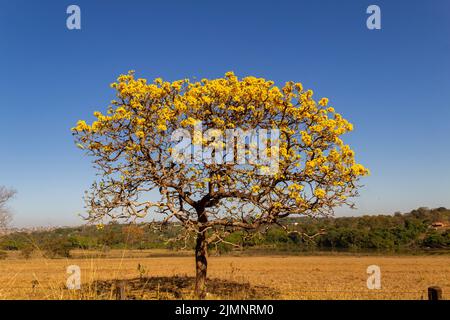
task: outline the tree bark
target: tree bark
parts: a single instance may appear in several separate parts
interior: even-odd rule
[[[206,231],[206,227],[202,226],[201,224],[207,222],[207,218],[203,209],[197,218],[200,224],[199,230],[196,241],[195,253],[196,267],[196,277],[195,294],[198,299],[204,299],[206,296],[206,288],[207,266],[207,250]]]

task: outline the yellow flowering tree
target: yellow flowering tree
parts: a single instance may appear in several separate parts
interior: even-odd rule
[[[354,152],[341,140],[341,136],[353,129],[352,125],[331,107],[327,98],[314,101],[312,90],[305,90],[300,83],[288,82],[281,88],[262,78],[248,77],[240,79],[231,72],[226,73],[224,78],[192,82],[187,79],[167,83],[159,78],[150,83],[143,79],[136,79],[133,71],[121,76],[111,86],[117,91],[117,97],[104,113],[94,112],[96,120],[90,124],[80,120],[72,130],[78,146],[92,156],[101,177],[87,194],[89,220],[95,222],[108,218],[142,218],[151,215],[163,225],[176,219],[185,227],[186,235],[195,236],[196,282],[196,295],[202,299],[206,294],[207,246],[225,241],[225,237],[236,230],[257,230],[290,215],[330,215],[336,206],[353,205],[348,199],[357,195],[357,179],[369,173],[365,167],[355,162]],[[195,127],[200,122],[204,130],[213,129],[222,133],[228,130],[279,130],[276,147],[267,148],[267,155],[277,155],[277,171],[265,174],[266,166],[259,163],[240,163],[198,160],[194,161],[174,161],[173,150],[177,143],[172,137],[180,128],[194,133],[194,142],[203,147],[225,143],[220,139],[195,135]],[[155,191],[162,196],[159,201],[149,201],[148,194]],[[220,155],[226,157],[238,147],[234,144]]]

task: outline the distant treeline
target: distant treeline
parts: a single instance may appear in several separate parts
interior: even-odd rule
[[[309,249],[319,249],[328,250],[332,249],[357,250],[401,250],[450,249],[450,210],[445,208],[430,209],[420,208],[404,214],[398,213],[391,215],[373,215],[369,216],[310,219],[304,218],[296,219],[298,230],[310,235],[318,234],[321,229],[326,233],[318,236],[311,240],[306,237],[300,237],[297,233],[283,234],[280,228],[271,229],[264,238],[263,242],[282,243],[293,244],[303,246]]]
[[[266,233],[258,233],[252,237],[242,232],[236,232],[228,236],[227,241],[239,244],[244,249],[256,249],[290,251],[343,250],[361,251],[368,250],[388,251],[401,250],[418,250],[439,249],[450,250],[450,210],[445,208],[429,209],[423,207],[408,213],[402,214],[352,217],[326,218],[291,218],[281,221],[289,232],[278,226],[272,226]],[[182,227],[175,224],[171,225],[162,232],[155,230],[147,224],[123,224],[111,223],[99,229],[95,226],[84,226],[29,233],[19,232],[0,237],[0,250],[20,250],[24,257],[29,257],[33,251],[39,250],[49,257],[64,256],[69,257],[71,249],[91,249],[104,250],[120,248],[139,249],[150,249],[159,248],[176,249],[181,247],[184,243],[168,241],[178,235]],[[222,252],[228,251],[233,248],[228,245],[220,244],[210,248]],[[193,247],[193,243],[187,243],[188,247]]]

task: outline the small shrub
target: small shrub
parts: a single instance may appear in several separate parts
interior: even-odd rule
[[[28,246],[24,246],[21,250],[21,256],[26,259],[29,259],[34,251],[34,247],[31,245],[26,245]]]
[[[2,260],[6,259],[8,255],[6,251],[0,251],[0,260]]]
[[[12,250],[17,250],[19,249],[17,245],[14,240],[8,239],[6,239],[0,242],[0,250],[5,250],[9,251]]]
[[[72,248],[72,244],[68,241],[65,239],[52,239],[46,243],[44,251],[44,254],[46,258],[55,258],[62,257],[69,258],[70,256],[70,251]]]

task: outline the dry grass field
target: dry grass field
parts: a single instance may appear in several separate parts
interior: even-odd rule
[[[236,256],[209,257],[209,266],[208,299],[408,299],[426,299],[426,288],[432,285],[438,285],[443,289],[444,298],[448,299],[450,292],[450,256],[364,256],[328,255],[324,256]],[[54,259],[34,258],[27,260],[12,256],[5,260],[0,260],[0,299],[116,299],[116,286],[121,282],[129,299],[187,299],[192,298],[194,267],[193,257],[187,253],[180,253],[175,257],[165,250],[127,251],[113,250],[103,257],[97,252],[74,252],[75,259]],[[68,275],[65,271],[69,265],[78,265],[81,269],[82,290],[67,290],[65,285]],[[378,290],[369,290],[366,285],[367,277],[366,268],[374,264],[381,268],[382,289]]]

